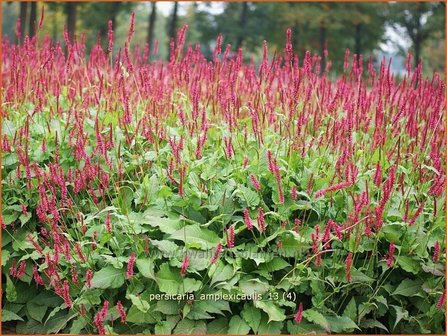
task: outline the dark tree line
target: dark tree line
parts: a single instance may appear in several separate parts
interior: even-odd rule
[[[222,13],[210,14],[208,4],[189,3],[188,14],[179,15],[180,3],[172,1],[172,11],[166,19],[165,34],[168,41],[176,36],[177,31],[183,23],[188,23],[196,40],[201,43],[205,54],[210,53],[217,34],[222,33],[224,37],[224,43],[231,43],[234,51],[240,47],[249,52],[258,52],[263,40],[268,40],[269,46],[278,51],[284,47],[284,32],[289,26],[293,32],[292,41],[296,52],[302,56],[306,49],[322,56],[323,70],[325,66],[325,51],[340,47],[349,48],[356,54],[368,54],[377,48],[380,42],[384,42],[384,33],[387,27],[392,27],[409,38],[415,64],[421,59],[422,50],[435,32],[444,32],[444,3],[433,3],[421,2],[388,4],[384,3],[309,3],[287,2],[264,3],[252,2],[230,2],[221,4]],[[111,20],[115,31],[117,27],[117,18],[120,13],[128,13],[137,5],[133,3],[117,2],[86,3],[73,2],[44,4],[48,9],[64,13],[65,25],[71,39],[75,38],[78,28],[99,32],[102,41],[107,37],[107,21]],[[20,2],[19,17],[21,22],[20,37],[22,42],[25,35],[35,35],[38,14],[36,2]],[[156,30],[159,14],[157,10],[157,2],[152,2],[145,7],[147,18],[147,26],[145,42],[152,46],[156,37]],[[341,62],[342,56],[332,54],[330,58],[335,62]]]

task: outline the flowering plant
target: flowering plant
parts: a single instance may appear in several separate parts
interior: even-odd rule
[[[222,54],[222,39],[219,35],[212,62],[205,59],[198,47],[185,46],[186,26],[179,31],[168,62],[153,60],[149,49],[130,51],[134,26],[131,22],[127,44],[113,56],[113,27],[109,26],[108,51],[98,43],[87,57],[82,39],[71,41],[65,33],[65,46],[47,39],[26,38],[22,46],[3,40],[2,208],[3,322],[16,321],[17,333],[216,333],[244,334],[307,333],[444,332],[445,210],[445,169],[440,154],[446,151],[443,122],[445,85],[437,74],[425,81],[420,67],[409,69],[401,82],[395,78],[384,60],[377,72],[371,59],[364,70],[362,56],[346,54],[344,74],[332,81],[320,64],[321,58],[307,52],[301,62],[294,53],[289,30],[283,54],[269,59],[266,42],[260,66],[244,62],[241,49],[235,58],[228,57],[231,45]]]

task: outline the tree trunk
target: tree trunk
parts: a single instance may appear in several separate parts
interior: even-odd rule
[[[37,3],[32,1],[31,6],[29,21],[29,36],[31,37],[35,35],[36,31],[37,10]]]
[[[149,48],[151,48],[153,44],[154,32],[155,28],[156,12],[156,3],[155,1],[151,3],[151,12],[149,18],[148,34],[147,41]]]
[[[244,40],[245,30],[247,25],[248,11],[248,2],[244,1],[242,4],[242,8],[240,17],[239,28],[240,28],[238,36],[237,44],[237,48],[243,47],[242,46],[242,44]]]
[[[116,18],[120,9],[120,7],[122,4],[122,2],[113,2],[112,5],[110,19],[112,22],[113,30],[117,31],[116,30]]]
[[[178,2],[176,1],[175,0],[174,5],[169,30],[169,38],[175,38],[175,36],[177,28],[178,10]]]
[[[320,74],[323,74],[325,70],[326,66],[326,60],[324,55],[325,53],[326,39],[326,35],[327,31],[324,22],[322,22],[320,26],[320,40],[321,60],[321,65]]]
[[[73,2],[68,2],[65,4],[66,18],[66,22],[67,30],[71,41],[72,40],[73,40],[75,35],[76,25],[76,9],[77,3]]]
[[[20,13],[19,15],[21,24],[20,31],[20,41],[17,42],[23,42],[24,37],[25,33],[26,22],[27,14],[28,3],[24,2],[20,2]]]
[[[421,11],[421,7],[419,4],[418,9],[415,19],[415,32],[413,44],[414,44],[414,64],[415,68],[419,63],[420,61],[421,45],[422,41],[421,40]]]
[[[359,24],[355,25],[355,54],[360,55],[362,51],[361,48],[361,36],[362,26],[359,22]]]
[[[420,60],[421,47],[421,43],[419,34],[419,30],[416,34],[416,37],[414,43],[414,51],[415,55],[414,60],[414,65],[415,67],[419,64]]]

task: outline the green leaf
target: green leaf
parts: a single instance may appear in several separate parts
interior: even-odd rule
[[[151,312],[147,312],[145,313],[140,310],[134,305],[133,304],[127,313],[127,317],[126,321],[130,323],[141,324],[143,325],[148,324],[152,324],[156,322],[155,318],[152,316]]]
[[[216,247],[220,240],[216,233],[206,228],[202,228],[199,224],[194,224],[192,225],[188,225],[179,230],[172,233],[170,237],[171,239],[183,241],[185,244],[192,243],[196,246],[201,249],[208,250]]]
[[[265,264],[265,268],[270,272],[272,272],[284,269],[285,268],[291,266],[288,262],[286,262],[283,258],[275,257],[275,258]]]
[[[81,317],[74,320],[70,329],[70,334],[81,334],[81,332],[85,327],[87,325],[87,321],[85,318]]]
[[[330,327],[331,332],[340,333],[345,331],[347,332],[351,332],[355,329],[361,330],[360,329],[353,320],[348,317],[344,316],[340,317],[341,316],[325,316],[326,319]]]
[[[181,224],[180,219],[173,219],[154,215],[154,209],[149,209],[139,218],[140,224],[147,224],[154,227],[158,228],[161,232],[165,233],[170,234],[175,232],[181,228]],[[155,213],[158,214],[160,213]]]
[[[345,309],[343,315],[351,319],[352,321],[356,321],[357,319],[357,306],[354,297],[352,297]]]
[[[420,272],[421,268],[419,261],[414,258],[407,256],[400,256],[396,258],[396,263],[404,270],[410,273],[417,274]]]
[[[381,231],[384,235],[387,240],[390,241],[395,242],[395,243],[400,241],[400,238],[403,233],[404,232],[401,224],[398,224],[395,223],[391,224],[383,225]]]
[[[284,310],[280,308],[273,303],[269,301],[270,302],[260,301],[254,301],[255,307],[259,308],[266,312],[269,317],[268,322],[275,321],[283,321],[287,318],[286,317],[284,313]]]
[[[247,278],[243,279],[239,282],[239,286],[242,292],[247,295],[250,296],[256,296],[256,294],[263,294],[268,292],[269,288],[269,284],[264,282],[259,279],[256,278],[252,279],[245,279]]]
[[[179,250],[179,246],[174,243],[174,242],[166,240],[159,241],[155,240],[151,240],[151,244],[155,246],[162,252],[164,257],[172,257]]]
[[[319,326],[315,324],[309,322],[305,320],[303,320],[298,324],[289,320],[287,323],[287,329],[290,334],[323,334],[327,333],[326,331]]]
[[[17,293],[14,285],[12,281],[9,276],[6,276],[7,283],[6,286],[6,299],[10,302],[15,302],[17,298]]]
[[[330,325],[326,319],[322,314],[317,311],[313,309],[308,309],[303,312],[303,317],[309,321],[314,323],[318,325],[323,328],[327,333],[331,332],[331,330]]]
[[[155,280],[154,265],[153,260],[148,258],[138,258],[136,261],[136,265],[141,274],[145,277],[151,279]]]
[[[123,271],[115,268],[111,266],[108,266],[95,273],[92,279],[91,284],[91,288],[99,288],[103,289],[112,288],[119,288],[123,285],[125,280]]]
[[[2,257],[1,255],[2,261],[2,266],[4,267],[8,261],[11,254],[8,250],[2,250]]]
[[[216,269],[214,270],[212,274],[213,274],[211,279],[210,286],[214,286],[213,285],[227,280],[231,278],[234,274],[234,270],[233,266],[228,264],[226,266],[223,262],[219,262],[217,265]]]
[[[40,305],[36,303],[29,301],[31,302],[27,302],[26,307],[27,307],[27,311],[30,317],[40,322],[42,322],[43,317],[44,317],[47,310],[47,306],[45,305]]]
[[[156,307],[153,311],[158,311],[166,315],[177,315],[179,311],[180,307],[180,305],[178,301],[168,300],[161,300],[156,302]]]
[[[2,309],[2,322],[15,321],[19,320],[20,321],[24,321],[22,318],[15,313],[11,311],[4,309]]]
[[[228,329],[229,325],[228,324],[228,320],[225,318],[219,318],[207,324],[207,332],[208,334],[221,335],[228,334]]]
[[[236,315],[231,318],[229,325],[228,334],[233,335],[244,335],[248,334],[250,330],[250,327],[240,316]]]
[[[167,335],[171,334],[172,328],[172,326],[166,321],[162,321],[162,322],[155,325],[155,334],[166,335]]]
[[[238,191],[237,195],[246,205],[248,207],[252,208],[258,206],[260,202],[260,199],[258,193],[253,190],[242,185],[240,186],[239,186],[237,191]]]
[[[396,319],[394,323],[393,328],[394,329],[399,322],[400,321],[403,319],[408,319],[409,315],[408,311],[406,310],[401,307],[393,305],[389,305],[395,310],[396,314]]]
[[[220,300],[216,301],[206,300],[199,300],[201,301],[196,301],[193,306],[193,310],[195,310],[208,313],[215,314],[225,315],[224,311],[232,312],[231,311],[228,301]]]
[[[386,331],[387,333],[389,332],[387,328],[380,322],[376,320],[370,319],[366,319],[364,320],[363,320],[361,325],[364,330],[368,328],[379,328]]]
[[[148,312],[150,310],[150,306],[149,304],[146,300],[142,300],[141,298],[135,295],[131,294],[129,294],[129,298],[131,299],[133,305],[137,307],[138,309],[144,313]]]
[[[45,326],[48,334],[53,333],[59,333],[67,324],[74,315],[74,312],[70,312],[67,314],[66,312],[62,311],[53,318],[45,323]]]
[[[33,319],[28,320],[30,321],[24,322],[19,322],[16,327],[16,333],[19,334],[43,334],[47,333],[47,330],[44,325]]]
[[[177,326],[174,331],[174,334],[205,334],[206,332],[206,323],[203,321],[195,321],[185,318],[178,323]]]
[[[408,297],[415,296],[423,296],[420,292],[421,287],[423,281],[419,280],[414,280],[404,279],[392,294],[393,296],[395,295],[399,295]]]
[[[159,286],[160,291],[169,294],[181,294],[198,290],[201,286],[201,282],[197,280],[189,278],[182,278],[180,274],[180,270],[171,268],[168,263],[161,264],[160,271],[156,275],[156,280]]]
[[[3,119],[2,122],[2,133],[3,137],[5,135],[9,137],[14,137],[15,131],[16,130],[14,125],[12,121],[5,119]]]
[[[422,270],[427,273],[430,273],[436,276],[443,276],[445,273],[445,267],[444,265],[440,263],[436,264],[430,261],[426,264],[423,264],[422,266]]]
[[[241,311],[241,315],[246,322],[250,326],[254,333],[257,333],[261,320],[261,311],[255,307],[254,307],[252,303],[245,303],[243,310]]]
[[[283,326],[283,322],[275,321],[273,322],[267,321],[267,316],[263,315],[259,326],[258,333],[259,334],[265,334],[269,335],[276,334],[281,334],[281,333]]]

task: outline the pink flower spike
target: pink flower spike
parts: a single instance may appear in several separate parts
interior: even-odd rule
[[[257,179],[253,174],[250,174],[250,180],[255,190],[260,191],[261,189],[260,183]]]
[[[393,242],[391,242],[389,248],[389,250],[386,263],[387,263],[387,266],[390,267],[393,265],[394,260],[394,256],[395,246]]]
[[[297,189],[295,185],[293,186],[292,187],[291,192],[291,196],[293,201],[296,201],[297,197]]]
[[[229,229],[226,230],[227,242],[228,249],[229,248],[233,248],[234,246],[234,225],[231,225]]]
[[[246,207],[243,211],[244,215],[244,222],[248,229],[249,230],[251,231],[253,228],[253,224],[252,224],[248,209]]]
[[[213,257],[212,257],[210,262],[212,263],[210,264],[215,264],[217,261],[219,257],[221,252],[222,252],[222,245],[220,242],[216,247]]]
[[[116,305],[116,309],[119,314],[121,318],[121,322],[124,323],[126,323],[127,315],[121,302],[122,301],[118,301]]]
[[[440,244],[437,240],[434,246],[434,251],[433,256],[432,258],[433,262],[437,262],[439,259],[440,248]]]
[[[135,261],[135,254],[133,251],[130,256],[127,268],[127,278],[129,279],[133,277],[133,269]]]
[[[436,308],[441,309],[443,307],[445,307],[445,299],[446,291],[442,291],[444,292],[442,294],[438,300],[437,305],[436,303]]]
[[[298,325],[302,320],[303,314],[303,304],[301,303],[300,302],[299,307],[295,315],[294,320]]]
[[[181,267],[181,272],[180,272],[182,277],[184,277],[186,275],[187,269],[189,265],[189,260],[188,256],[185,256],[183,259]]]

